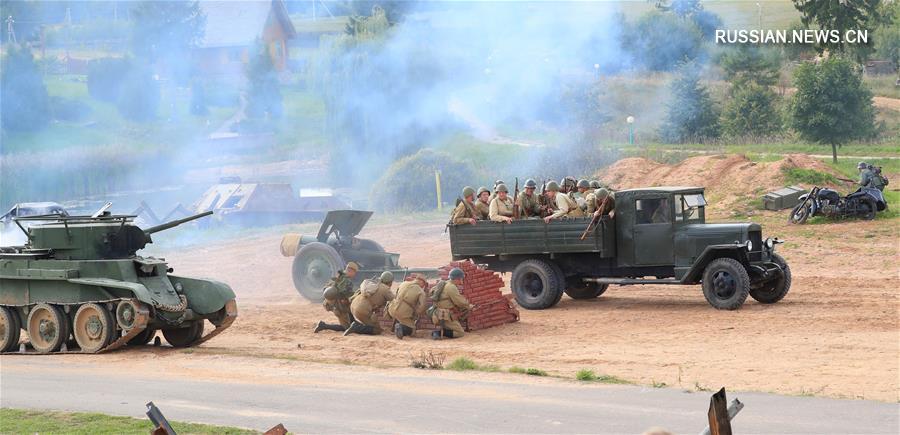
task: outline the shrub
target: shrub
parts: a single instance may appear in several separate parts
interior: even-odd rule
[[[450,363],[446,368],[450,370],[461,371],[465,371],[474,370],[478,369],[478,365],[473,361],[465,357],[459,357]]]
[[[110,58],[91,59],[88,63],[87,85],[89,95],[98,100],[109,102],[117,102],[119,98],[119,93],[122,83],[129,74],[132,68],[132,61],[127,58]]]
[[[48,94],[40,73],[30,50],[26,47],[11,45],[3,62],[2,76],[0,78],[2,85],[0,103],[0,124],[5,131],[34,131],[43,128],[49,120],[50,115]]]
[[[546,372],[542,370],[534,368],[530,368],[526,369],[525,374],[533,376],[547,376]]]
[[[150,69],[145,67],[133,67],[120,86],[117,105],[118,111],[123,117],[135,121],[146,121],[155,118],[160,100],[160,90],[158,84],[153,78]]]
[[[673,98],[669,105],[666,119],[659,134],[666,142],[675,143],[690,141],[701,141],[719,137],[718,113],[706,87],[700,84],[700,73],[698,65],[693,62],[686,62],[679,68],[679,72],[671,86]]]
[[[434,170],[441,170],[442,199],[451,204],[459,195],[462,187],[473,183],[475,172],[471,165],[458,160],[448,154],[428,149],[423,149],[415,154],[401,158],[392,164],[388,169],[373,185],[370,197],[372,207],[380,211],[420,211],[433,209],[436,204],[436,196]]]
[[[577,380],[582,381],[595,381],[597,378],[596,374],[591,370],[586,369],[582,369],[577,372],[575,376]]]
[[[752,84],[747,84],[733,89],[731,97],[726,104],[722,114],[721,121],[723,132],[731,136],[768,136],[780,132],[782,125],[780,113],[776,106],[777,95],[769,87]]]
[[[515,366],[508,368],[508,373],[522,374],[526,374],[527,370],[521,367]]]
[[[72,122],[81,120],[91,113],[91,107],[82,101],[76,99],[64,98],[65,97],[52,96],[50,99],[50,107],[53,119],[61,121],[68,121]]]

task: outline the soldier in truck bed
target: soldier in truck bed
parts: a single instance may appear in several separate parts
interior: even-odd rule
[[[509,198],[507,185],[502,184],[497,187],[497,196],[490,202],[489,215],[491,221],[510,223],[513,218],[513,202],[511,198]]]
[[[539,196],[535,192],[537,186],[534,179],[527,179],[524,186],[524,190],[520,192],[518,198],[516,198],[521,213],[525,218],[532,217],[541,217],[541,208]]]
[[[491,200],[491,193],[487,188],[482,186],[478,190],[477,195],[477,199],[475,202],[476,219],[481,220],[488,220]]]
[[[588,214],[611,215],[615,208],[615,202],[614,195],[605,188],[599,188],[594,192],[591,202],[588,203]],[[600,207],[601,205],[608,196],[608,198],[601,211]]]
[[[548,224],[551,220],[565,217],[580,217],[585,216],[583,212],[578,206],[575,200],[569,196],[561,192],[558,184],[554,181],[547,182],[547,198],[550,203],[555,203],[557,209],[548,216],[543,219]]]
[[[463,198],[454,210],[451,216],[451,223],[455,225],[472,224],[472,225],[476,224],[476,217],[477,213],[474,207],[473,201],[475,193],[475,190],[469,186],[464,187],[462,192]]]

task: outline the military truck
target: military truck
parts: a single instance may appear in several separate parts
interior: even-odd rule
[[[474,225],[453,225],[449,228],[453,260],[471,259],[499,272],[512,272],[510,286],[520,306],[529,309],[543,309],[556,305],[564,292],[574,299],[589,299],[602,295],[610,285],[639,285],[648,284],[701,285],[706,300],[716,309],[737,310],[749,295],[761,303],[776,303],[788,293],[791,283],[791,273],[787,262],[775,252],[775,245],[782,242],[776,238],[762,239],[761,227],[754,223],[706,223],[704,189],[699,187],[652,187],[615,192],[615,210],[612,217],[604,216],[587,232],[592,218],[567,218],[545,222],[540,219],[516,220],[509,224],[481,221]]]
[[[356,237],[372,216],[373,211],[353,210],[333,210],[328,212],[316,235],[304,235],[296,233],[289,233],[283,236],[280,247],[283,256],[293,258],[292,269],[292,278],[296,289],[301,296],[314,302],[323,302],[323,288],[328,281],[350,261],[358,262],[361,268],[355,279],[354,285],[359,285],[363,279],[380,274],[384,271],[391,271],[397,281],[402,280],[410,273],[420,273],[433,278],[438,276],[438,270],[431,268],[408,268],[399,266],[399,254],[388,252],[379,244],[373,240]]]
[[[41,353],[68,352],[96,353],[115,349],[128,344],[145,344],[159,331],[172,346],[180,347],[197,345],[217,335],[232,324],[237,315],[235,295],[229,286],[217,281],[173,275],[173,270],[164,259],[136,255],[137,251],[152,243],[151,234],[212,214],[208,212],[142,230],[131,222],[134,216],[112,215],[104,210],[112,204],[108,204],[92,216],[69,216],[49,215],[17,218],[13,221],[25,232],[28,240],[24,246],[0,247],[0,353],[20,351]],[[206,319],[216,329],[203,336]],[[28,346],[20,345],[21,329],[27,334]],[[25,222],[34,223],[26,229]]]

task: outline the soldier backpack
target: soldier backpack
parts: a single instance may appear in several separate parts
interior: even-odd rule
[[[369,279],[365,279],[362,283],[360,287],[360,291],[363,296],[368,297],[376,294],[378,290],[380,285],[380,281],[371,278]]]
[[[446,284],[446,280],[439,280],[435,285],[432,291],[431,295],[432,303],[426,311],[427,316],[432,316],[437,308],[437,302],[441,299],[442,293]]]

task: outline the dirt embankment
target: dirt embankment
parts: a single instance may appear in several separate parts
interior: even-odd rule
[[[699,156],[690,158],[674,165],[667,165],[643,158],[626,158],[599,172],[597,176],[616,190],[630,188],[654,186],[698,186],[705,187],[711,210],[715,214],[727,214],[737,212],[744,214],[766,193],[787,186],[785,170],[792,168],[810,169],[838,177],[843,176],[821,161],[803,154],[791,154],[780,160],[772,162],[753,162],[741,154]],[[844,191],[846,187],[832,186]]]

